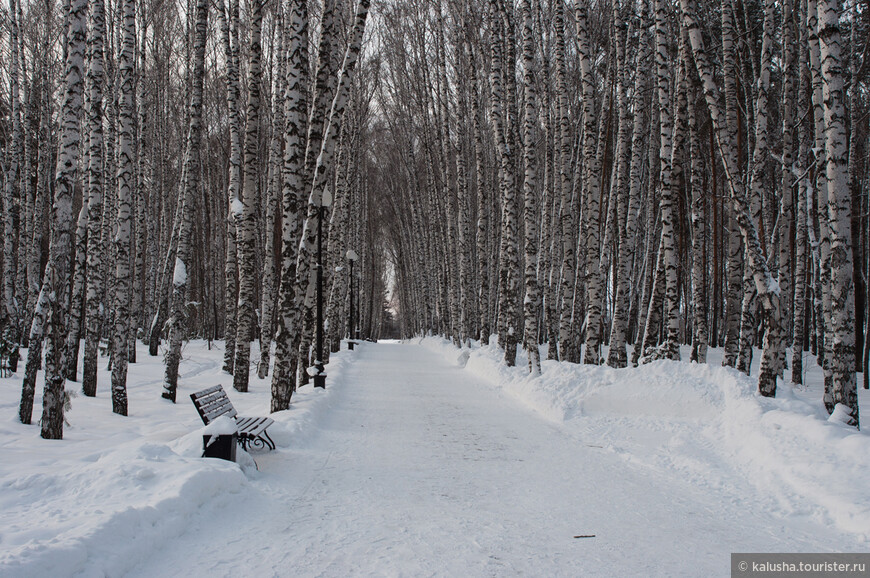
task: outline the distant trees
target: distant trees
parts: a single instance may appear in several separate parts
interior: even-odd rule
[[[385,232],[396,252],[400,323],[406,335],[434,330],[460,340],[465,333],[487,339],[496,332],[508,364],[515,363],[514,342],[520,334],[533,372],[540,344],[548,346],[547,358],[624,367],[628,360],[626,344],[634,344],[634,362],[680,357],[680,344],[691,344],[691,361],[706,362],[708,345],[724,348],[724,363],[748,372],[753,347],[760,348],[759,392],[772,396],[790,364],[794,382],[799,382],[807,350],[817,355],[827,374],[827,409],[843,403],[853,425],[858,423],[853,381],[858,364],[850,353],[865,334],[864,273],[854,273],[850,263],[860,258],[866,270],[867,140],[867,68],[862,59],[870,11],[857,9],[847,17],[838,3],[753,1],[710,3],[629,1],[598,4],[544,0],[524,2],[451,0],[445,13],[414,0],[384,7],[384,24],[390,31],[381,45],[386,87],[380,103],[395,153],[379,152],[384,158],[402,158],[378,178],[395,208]],[[472,270],[458,274],[451,262],[463,259],[463,247],[453,243],[474,233],[462,228],[477,220]],[[475,286],[457,304],[444,278]],[[446,202],[433,212],[428,195],[443,189]],[[443,237],[433,214],[458,231]],[[431,58],[447,54],[447,91],[441,66]],[[468,191],[470,198],[453,205],[453,191]],[[522,194],[524,217],[517,223],[514,207]],[[857,231],[846,230],[840,216],[848,214]],[[525,244],[515,260],[511,252],[521,238]],[[497,287],[487,284],[494,263]],[[470,329],[451,320],[474,320]],[[470,110],[470,119],[459,117],[458,110]],[[543,178],[529,180],[537,166]],[[522,272],[524,291],[514,280]]]

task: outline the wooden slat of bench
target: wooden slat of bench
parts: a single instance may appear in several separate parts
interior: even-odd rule
[[[200,408],[209,408],[215,406],[224,405],[230,403],[229,399],[226,394],[219,396],[212,396],[208,398],[202,399],[196,403]]]
[[[237,425],[240,433],[244,435],[255,437],[259,435],[269,427],[274,421],[273,419],[265,417],[244,417],[242,418],[237,418]]]
[[[205,425],[209,424],[221,416],[236,417],[236,409],[230,404],[223,405],[211,408],[207,411],[203,411],[202,416],[203,420],[208,420]]]
[[[194,393],[190,395],[191,398],[195,403],[202,398],[210,395],[216,393],[223,392],[225,396],[225,392],[220,384]]]
[[[191,394],[191,398],[204,423],[207,425],[216,418],[225,415],[231,417],[235,417],[237,413],[223,388],[219,385]]]
[[[207,406],[214,403],[222,401],[228,401],[229,399],[225,392],[218,392],[210,395],[199,398],[195,403],[200,406]]]

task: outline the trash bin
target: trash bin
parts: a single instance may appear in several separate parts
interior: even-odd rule
[[[202,457],[209,457],[218,458],[234,462],[236,461],[236,450],[238,438],[238,433],[230,434],[211,434],[203,435],[203,452]]]

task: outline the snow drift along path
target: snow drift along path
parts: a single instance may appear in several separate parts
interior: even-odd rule
[[[330,393],[329,405],[308,436],[274,452],[256,456],[261,472],[240,492],[221,498],[219,507],[205,507],[191,519],[187,531],[156,551],[130,574],[134,576],[320,576],[377,575],[421,576],[602,575],[729,575],[731,551],[835,551],[844,549],[843,535],[804,517],[778,518],[764,512],[769,499],[748,488],[703,488],[643,465],[632,464],[536,414],[423,346],[404,344],[366,344]],[[735,501],[734,491],[751,492]]]

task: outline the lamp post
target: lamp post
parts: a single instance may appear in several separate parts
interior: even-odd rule
[[[326,376],[323,361],[323,327],[324,323],[323,314],[323,257],[322,250],[324,213],[332,203],[332,197],[328,188],[323,191],[318,212],[317,252],[316,303],[316,355],[315,366],[318,372],[314,377],[314,387],[325,388]]]
[[[355,340],[354,329],[355,325],[354,318],[354,275],[353,271],[355,262],[358,258],[358,255],[350,248],[345,255],[350,264],[350,291],[349,289],[350,304],[348,324],[348,346],[349,350],[353,350],[355,346]]]

